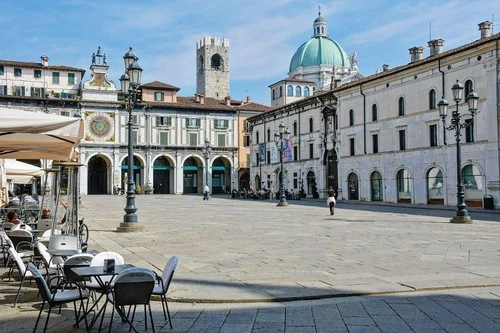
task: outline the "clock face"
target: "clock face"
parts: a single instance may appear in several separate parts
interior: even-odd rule
[[[112,133],[112,120],[109,115],[97,114],[93,114],[90,118],[88,123],[90,131],[91,136],[95,139],[107,139]]]

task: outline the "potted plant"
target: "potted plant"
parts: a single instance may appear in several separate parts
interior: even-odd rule
[[[141,190],[142,190],[140,185],[137,185],[135,190],[136,194],[141,194]]]

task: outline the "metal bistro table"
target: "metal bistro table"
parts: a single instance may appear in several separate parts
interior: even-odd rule
[[[127,269],[135,267],[134,265],[126,264],[124,265],[116,265],[113,271],[105,271],[103,266],[96,266],[74,267],[70,269],[82,279],[86,279],[94,277],[98,283],[101,289],[101,295],[79,320],[78,323],[87,316],[91,312],[96,308],[99,302],[103,296],[106,296],[106,299],[104,304],[98,312],[92,319],[91,323],[89,325],[88,330],[90,331],[102,312],[103,314],[99,327],[100,332],[104,317],[104,312],[106,308],[108,300],[107,297],[107,293],[109,292],[109,287],[114,277]],[[101,278],[105,276],[111,276],[111,280],[109,280],[107,284]]]

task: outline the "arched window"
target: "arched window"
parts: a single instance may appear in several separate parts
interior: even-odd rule
[[[437,204],[444,205],[444,178],[441,170],[437,167],[433,167],[428,171],[427,176],[427,180],[428,202],[430,204]]]
[[[296,120],[293,124],[293,136],[297,136],[297,123]]]
[[[464,84],[464,100],[466,99],[469,94],[473,91],[473,82],[470,80],[466,80]]]
[[[398,202],[403,203],[411,203],[412,191],[412,184],[410,175],[409,171],[405,169],[402,169],[397,172],[396,178],[397,182],[397,188]]]
[[[294,94],[298,97],[302,96],[302,90],[300,86],[297,86],[295,92],[296,90],[296,94]]]
[[[403,116],[405,113],[405,105],[404,98],[402,97],[400,97],[398,101],[398,114],[399,116]]]
[[[383,201],[383,188],[382,177],[380,173],[381,172],[375,171],[371,174],[370,180],[371,190],[371,201]]]
[[[259,144],[260,143],[259,132],[258,131],[255,133],[256,137],[256,144]]]
[[[349,111],[349,126],[354,126],[354,111],[355,110],[351,109]]]
[[[479,168],[475,165],[470,164],[465,166],[462,170],[462,175],[464,187],[465,200],[481,201],[484,195],[483,177]],[[471,204],[466,202],[467,206]]]
[[[372,121],[374,122],[378,121],[378,114],[377,105],[374,103],[372,106]]]
[[[429,92],[429,109],[431,110],[436,109],[436,91],[433,89],[432,88]]]
[[[307,87],[304,87],[304,96],[306,97],[310,96],[310,91],[309,87],[305,86]]]
[[[269,128],[267,130],[267,141],[271,141],[271,132]]]
[[[293,96],[293,87],[290,85],[288,85],[287,88],[287,96]]]
[[[216,54],[212,56],[211,61],[211,68],[217,70],[223,70],[223,60],[221,56],[218,54]]]
[[[202,71],[204,68],[204,60],[203,56],[200,55],[199,60],[199,71]]]
[[[309,130],[312,134],[313,130],[313,120],[312,116],[309,120]]]

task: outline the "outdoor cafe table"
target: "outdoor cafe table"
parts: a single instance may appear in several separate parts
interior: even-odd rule
[[[107,303],[107,294],[109,291],[109,286],[115,276],[124,271],[135,266],[128,264],[123,265],[115,265],[113,271],[105,271],[103,266],[92,266],[74,267],[70,269],[82,279],[86,279],[94,277],[98,283],[101,289],[101,295],[79,320],[79,322],[91,312],[96,307],[98,303],[105,294],[106,296],[105,303],[94,317],[91,322],[88,329],[91,330],[93,326],[102,312],[104,317],[104,311],[106,307]],[[107,285],[101,278],[105,276],[111,276],[111,281],[110,279]],[[99,332],[101,330],[102,320],[99,328]]]

